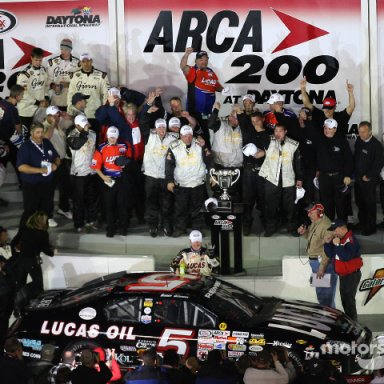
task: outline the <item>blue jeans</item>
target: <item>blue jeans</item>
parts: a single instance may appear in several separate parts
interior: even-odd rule
[[[320,287],[316,287],[316,293],[319,304],[333,308],[336,308],[335,303],[335,295],[338,276],[334,271],[333,265],[330,261],[327,266],[325,273],[331,273],[331,286],[328,288]],[[317,273],[320,265],[319,261],[314,259],[310,259],[310,265],[313,273]]]

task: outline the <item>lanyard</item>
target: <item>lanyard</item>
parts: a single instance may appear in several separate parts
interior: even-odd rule
[[[44,148],[44,146],[43,141],[40,148],[40,145],[39,145],[32,140],[32,138],[30,139],[31,141],[40,152],[42,153],[43,157],[45,157]]]

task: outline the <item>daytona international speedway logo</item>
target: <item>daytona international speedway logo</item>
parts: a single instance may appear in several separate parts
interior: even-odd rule
[[[93,27],[101,25],[100,15],[94,14],[91,8],[87,6],[79,7],[72,9],[69,15],[47,16],[46,23],[46,27],[52,28],[69,27]]]

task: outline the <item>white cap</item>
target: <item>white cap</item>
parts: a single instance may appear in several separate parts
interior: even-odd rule
[[[204,203],[207,210],[208,210],[209,205],[212,204],[213,204],[216,209],[218,206],[218,200],[216,198],[212,197],[211,197],[204,201],[206,202]]]
[[[197,230],[194,230],[190,233],[189,238],[192,243],[195,242],[202,242],[202,239],[203,237],[201,232]]]
[[[296,199],[294,203],[297,204],[298,201],[304,197],[305,193],[305,189],[301,187],[302,188],[296,188]]]
[[[338,124],[336,120],[334,119],[326,119],[324,122],[324,126],[327,126],[328,128],[332,128],[336,129],[338,126]]]
[[[91,54],[87,53],[82,53],[80,56],[80,61],[87,60],[92,60],[92,58]]]
[[[118,138],[119,136],[119,131],[117,127],[113,126],[112,126],[110,127],[109,127],[106,134],[107,138]]]
[[[267,102],[267,104],[273,104],[277,102],[283,102],[285,101],[283,96],[282,95],[278,93],[275,93],[271,95]]]
[[[162,127],[166,128],[167,126],[166,120],[161,118],[160,118],[156,120],[155,123],[155,128],[159,128]]]
[[[253,156],[257,153],[258,149],[255,144],[251,143],[249,143],[243,147],[243,154],[246,156]]]
[[[108,90],[108,96],[118,96],[116,97],[121,98],[121,94],[119,89],[115,87],[113,87]]]
[[[254,104],[255,100],[255,95],[253,94],[247,94],[243,96],[242,101],[249,100],[251,100]]]
[[[169,120],[168,125],[169,127],[173,127],[176,126],[180,127],[181,123],[179,118],[175,117],[173,117]]]
[[[313,179],[313,183],[317,190],[318,188],[319,190],[319,181],[318,177],[316,177]]]
[[[192,127],[188,125],[184,125],[180,130],[180,135],[193,135],[193,131]]]
[[[78,125],[82,127],[83,128],[85,128],[86,125],[90,123],[89,122],[86,116],[82,114],[76,116],[74,121],[75,125]]]
[[[59,108],[56,106],[48,106],[46,110],[46,114],[47,116],[50,115],[54,115],[60,112]]]

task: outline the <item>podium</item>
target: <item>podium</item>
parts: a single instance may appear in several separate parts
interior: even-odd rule
[[[230,259],[230,232],[233,232],[234,236],[233,252],[234,256],[234,266],[233,273],[243,273],[242,246],[242,216],[244,208],[242,203],[232,203],[231,211],[218,209],[214,211],[204,211],[208,219],[211,231],[211,241],[213,246],[215,246],[215,256],[220,258],[220,270],[222,275],[227,275],[231,274]]]

